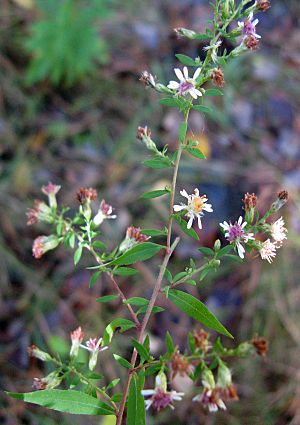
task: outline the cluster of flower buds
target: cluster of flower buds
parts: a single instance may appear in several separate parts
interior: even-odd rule
[[[125,239],[120,243],[119,250],[120,252],[124,252],[130,249],[134,246],[140,243],[143,243],[150,239],[150,236],[147,236],[142,233],[141,234],[141,230],[138,226],[138,228],[131,226],[127,228],[126,235]]]
[[[41,190],[48,198],[49,206],[44,202],[40,200],[34,200],[34,208],[28,209],[26,214],[27,216],[27,224],[32,225],[38,223],[38,222],[53,223],[55,219],[55,215],[57,206],[56,194],[57,194],[61,187],[62,186],[55,185],[50,182],[47,186],[43,186]]]

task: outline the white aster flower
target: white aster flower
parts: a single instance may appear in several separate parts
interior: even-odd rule
[[[190,195],[184,190],[180,191],[180,194],[188,200],[187,204],[174,205],[174,211],[177,212],[185,210],[187,211],[185,215],[189,220],[187,226],[189,230],[192,226],[193,222],[197,217],[198,221],[198,225],[199,229],[202,229],[201,217],[203,216],[203,211],[209,212],[213,212],[212,205],[206,202],[208,201],[206,195],[199,196],[199,191],[197,188],[194,190],[194,194]]]
[[[247,233],[244,229],[248,222],[244,222],[241,215],[238,220],[233,225],[230,221],[229,223],[225,221],[223,223],[219,223],[225,232],[225,238],[236,248],[240,258],[244,258],[245,249],[241,242],[247,243],[249,239],[250,240],[255,240],[253,233]]]
[[[167,87],[173,90],[176,90],[180,96],[188,95],[189,93],[195,100],[202,95],[201,91],[196,88],[197,83],[196,79],[200,76],[201,68],[197,68],[192,78],[189,77],[188,71],[187,67],[183,67],[183,72],[179,68],[175,68],[174,71],[176,75],[179,80],[179,82],[174,81],[170,81]]]
[[[217,63],[218,61],[218,57],[217,53],[218,49],[222,43],[221,39],[220,41],[219,39],[215,44],[209,45],[204,47],[204,50],[208,52],[209,51],[211,51],[211,58],[214,63]]]
[[[283,244],[284,239],[287,239],[286,232],[287,234],[287,229],[284,227],[285,223],[282,217],[278,219],[278,220],[271,224],[271,234],[275,242],[276,242],[280,245],[279,246]]]
[[[155,389],[143,390],[141,392],[144,397],[151,397],[145,401],[146,411],[152,406],[155,410],[159,411],[167,407],[174,409],[172,402],[175,401],[181,401],[184,394],[183,392],[177,392],[173,390],[171,391],[167,391],[167,385],[165,373],[161,372],[156,376],[155,385]]]
[[[260,35],[256,34],[256,26],[260,20],[256,19],[253,22],[253,12],[251,12],[248,17],[244,22],[238,21],[238,26],[243,32],[246,36],[253,36],[257,38],[258,39],[262,38],[261,37]]]
[[[266,259],[270,264],[276,256],[276,250],[277,248],[275,244],[270,241],[270,239],[268,239],[264,242],[263,242],[261,247],[259,251],[262,259]]]

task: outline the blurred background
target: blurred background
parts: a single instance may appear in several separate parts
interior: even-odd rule
[[[168,144],[171,152],[177,144],[178,112],[158,105],[159,94],[145,89],[138,80],[140,71],[147,69],[165,83],[172,79],[176,53],[202,57],[204,44],[175,38],[173,27],[186,27],[201,33],[212,12],[207,0],[0,0],[0,269],[0,387],[10,391],[31,391],[32,379],[49,373],[43,364],[28,358],[26,347],[32,343],[63,356],[69,351],[69,332],[81,324],[89,337],[100,336],[112,313],[125,317],[127,312],[117,301],[108,305],[96,303],[95,298],[110,292],[109,282],[104,276],[91,290],[88,286],[91,273],[83,267],[93,265],[93,259],[85,255],[82,263],[74,269],[72,253],[59,249],[36,261],[31,254],[32,240],[40,234],[47,234],[47,227],[26,227],[26,210],[40,194],[40,187],[50,181],[63,186],[58,198],[62,204],[77,208],[75,194],[79,187],[94,187],[114,207],[119,220],[104,223],[105,241],[109,248],[122,239],[128,225],[162,229],[167,219],[167,206],[164,197],[148,201],[137,199],[144,191],[164,188],[170,178],[169,171],[150,172],[140,164],[149,155],[135,137],[137,125],[148,125],[158,145]],[[259,210],[265,211],[281,189],[289,190],[289,203],[282,213],[289,231],[288,239],[272,265],[250,257],[245,265],[228,263],[190,291],[206,302],[235,336],[237,344],[258,334],[269,339],[270,349],[267,359],[255,357],[234,362],[232,371],[241,400],[231,405],[226,413],[207,415],[198,403],[179,403],[175,413],[163,412],[154,418],[149,415],[149,424],[268,425],[300,425],[300,289],[299,285],[300,221],[300,77],[300,4],[298,0],[274,0],[269,11],[259,16],[258,33],[262,35],[260,50],[233,61],[225,70],[224,97],[214,99],[214,115],[191,114],[190,130],[208,157],[208,161],[200,161],[186,154],[183,159],[178,187],[190,191],[197,187],[206,194],[214,207],[214,214],[205,216],[200,245],[210,246],[219,235],[218,222],[237,219],[242,212],[241,200],[245,192],[255,192],[259,197]],[[62,425],[86,423],[87,418],[60,414],[7,398],[1,393],[0,398],[0,422],[7,425],[24,424]],[[152,353],[159,355],[164,348],[163,341],[167,329],[175,336],[175,342],[184,350],[187,330],[196,325],[168,303],[167,310],[151,320]],[[152,283],[161,258],[137,265],[139,275],[119,279],[128,296],[150,296]],[[191,255],[199,264],[202,255],[195,256],[199,242],[187,238],[175,227],[182,240],[171,265],[172,270],[182,271]],[[108,351],[101,356],[109,380],[115,378],[119,372]],[[129,337],[120,335],[113,341],[116,349],[129,356]],[[89,424],[113,425],[113,419],[89,417]],[[190,382],[176,382],[176,389],[188,391]],[[161,298],[158,305],[167,306]],[[150,379],[146,387],[153,387]]]

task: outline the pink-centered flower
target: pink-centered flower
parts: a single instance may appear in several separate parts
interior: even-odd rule
[[[114,219],[118,216],[114,215],[112,215],[113,209],[111,205],[107,203],[106,202],[103,198],[100,204],[98,212],[94,218],[93,220],[94,224],[98,226],[106,219]]]
[[[98,356],[99,352],[100,352],[105,350],[109,348],[106,346],[102,346],[102,338],[96,339],[98,338],[90,338],[86,343],[86,345],[80,344],[80,348],[81,347],[90,352],[89,367],[90,370],[93,371],[97,363]]]
[[[199,229],[202,229],[201,217],[204,215],[203,211],[209,212],[213,212],[212,205],[206,202],[208,201],[206,195],[199,196],[199,191],[197,188],[194,190],[194,194],[189,195],[185,190],[180,191],[180,193],[183,197],[187,198],[187,204],[182,203],[178,205],[174,205],[174,211],[177,212],[187,210],[185,216],[189,218],[187,226],[189,230],[192,226],[193,222],[197,217]]]
[[[275,244],[270,241],[270,239],[268,239],[264,242],[263,242],[259,251],[261,258],[266,260],[270,263],[272,263],[274,257],[275,258],[276,256],[276,250],[277,248]]]
[[[248,17],[244,22],[239,21],[238,23],[238,27],[242,30],[246,37],[249,36],[253,36],[258,39],[262,38],[261,37],[260,35],[256,34],[256,26],[260,20],[256,19],[253,22],[253,12],[251,12]]]
[[[233,225],[230,221],[229,223],[225,221],[219,225],[223,228],[225,234],[225,238],[236,248],[240,258],[244,258],[245,249],[242,243],[246,243],[250,240],[255,240],[253,233],[247,232],[245,230],[246,225],[247,227],[247,222],[243,222],[242,216],[240,216],[238,220]]]
[[[271,232],[272,237],[276,243],[280,246],[287,237],[286,235],[287,233],[287,229],[284,227],[285,223],[282,217],[278,219],[278,220],[271,224],[270,230]]]
[[[176,90],[180,96],[184,96],[190,94],[195,100],[202,95],[201,91],[196,88],[197,83],[197,79],[199,76],[202,68],[197,68],[193,76],[194,77],[189,77],[188,71],[187,67],[183,67],[183,73],[179,68],[175,68],[174,71],[176,75],[179,80],[179,82],[174,81],[170,81],[167,87],[173,90]]]
[[[183,392],[169,391],[167,389],[167,383],[165,373],[161,372],[156,376],[155,383],[155,389],[142,390],[141,392],[144,397],[151,397],[146,400],[145,399],[146,411],[152,406],[153,410],[159,411],[168,407],[174,410],[173,401],[181,401],[184,394]]]

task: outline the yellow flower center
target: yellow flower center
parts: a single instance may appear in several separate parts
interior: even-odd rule
[[[191,201],[190,205],[191,209],[197,213],[200,213],[202,211],[205,201],[204,203],[204,199],[203,201],[204,196],[200,196],[202,197],[196,197]]]

